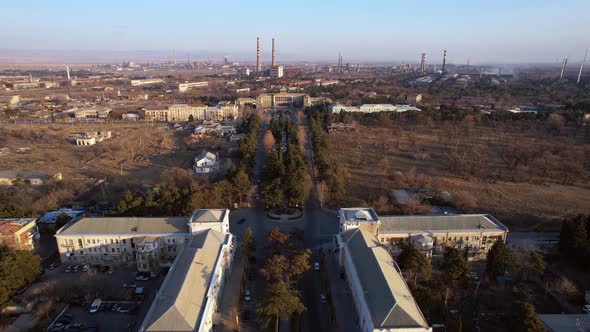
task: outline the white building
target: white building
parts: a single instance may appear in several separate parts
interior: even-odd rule
[[[222,233],[213,229],[208,229],[199,232],[191,237],[189,241],[184,246],[157,293],[139,329],[140,332],[158,332],[165,331],[188,332],[208,332],[213,331],[214,315],[218,310],[222,292],[230,271],[234,255],[234,237],[228,233]]]
[[[338,114],[341,112],[369,113],[382,112],[395,112],[418,111],[422,110],[413,106],[401,104],[394,105],[390,104],[365,104],[358,106],[346,106],[339,104],[335,103],[328,106],[329,112],[333,114]]]
[[[163,83],[164,82],[163,79],[157,78],[147,78],[145,79],[132,79],[131,81],[131,85],[134,86],[150,85],[151,84]]]
[[[108,118],[109,114],[111,113],[112,109],[107,107],[89,107],[91,108],[87,108],[77,109],[73,110],[74,116],[76,118]]]
[[[273,78],[279,78],[283,77],[283,66],[275,66],[270,69],[270,76]]]
[[[110,139],[112,136],[111,131],[88,131],[90,132],[76,133],[72,134],[67,137],[67,140],[71,143],[78,146],[85,146],[94,145],[99,142],[101,142],[106,139]]]
[[[0,96],[0,104],[2,104],[8,107],[13,107],[17,105],[21,100],[21,99],[20,95],[15,95],[11,96]]]
[[[360,329],[364,332],[431,332],[432,330],[413,297],[401,273],[400,269],[386,248],[378,243],[374,235],[367,231],[360,229],[353,229],[335,236],[335,252],[338,257],[340,268],[344,271],[351,294]]]
[[[193,169],[196,174],[209,174],[215,172],[219,166],[218,155],[212,153],[207,151],[203,151],[202,153],[195,157],[194,162]]]
[[[178,85],[179,92],[185,92],[192,88],[207,87],[208,85],[208,81],[204,81],[200,82],[190,82],[182,83]]]

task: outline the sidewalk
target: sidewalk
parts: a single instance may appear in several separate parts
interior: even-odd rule
[[[229,278],[226,280],[220,302],[218,308],[221,322],[215,330],[231,332],[238,331],[238,321],[243,317],[239,317],[241,304],[240,298],[241,292],[241,281],[244,271],[244,263],[242,257],[242,253],[238,248]],[[240,247],[240,242],[236,243],[236,248]]]
[[[344,332],[359,332],[360,330],[356,321],[356,315],[352,297],[350,294],[346,280],[341,278],[340,276],[338,264],[338,257],[330,250],[330,254],[326,255],[325,262],[328,267],[330,274],[330,282],[331,300],[334,306],[335,312],[335,319],[337,326],[332,329],[333,331]],[[324,250],[326,253],[328,249],[332,249],[332,245],[324,245]]]

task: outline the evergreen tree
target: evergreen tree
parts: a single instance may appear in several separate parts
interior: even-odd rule
[[[445,273],[449,279],[457,279],[465,275],[470,269],[470,265],[467,259],[461,250],[450,247],[446,247],[443,259],[442,268]]]
[[[413,272],[415,277],[420,273],[424,279],[428,280],[430,277],[431,269],[431,265],[429,260],[424,253],[422,253],[414,244],[410,243],[403,246],[402,253],[397,257],[397,261],[400,267],[401,268],[409,272],[411,277]]]
[[[501,275],[510,268],[514,266],[515,262],[515,258],[512,250],[507,247],[503,240],[499,239],[494,244],[487,254],[486,267],[486,272],[492,277],[496,276]]]

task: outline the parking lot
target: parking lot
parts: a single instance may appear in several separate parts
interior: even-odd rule
[[[136,280],[136,270],[131,267],[119,267],[110,272],[108,269],[90,268],[86,272],[80,265],[77,269],[67,265],[60,265],[52,270],[48,269],[43,278],[44,283],[53,285],[56,294],[67,306],[53,321],[47,331],[134,331],[138,328],[146,313],[157,291],[164,279],[163,274],[144,280]],[[92,313],[88,310],[95,299],[102,299],[97,312]]]

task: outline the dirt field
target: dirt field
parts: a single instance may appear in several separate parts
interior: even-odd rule
[[[468,212],[491,213],[507,224],[514,230],[554,230],[559,228],[558,221],[567,216],[590,212],[590,205],[587,198],[590,197],[590,188],[587,169],[576,175],[576,182],[571,185],[565,185],[551,179],[536,182],[532,165],[522,169],[518,175],[519,180],[511,182],[504,170],[504,166],[494,150],[496,145],[495,128],[475,127],[476,135],[471,135],[466,144],[477,147],[483,153],[477,158],[468,158],[467,162],[473,163],[484,172],[484,176],[463,176],[451,175],[448,169],[445,155],[447,145],[441,137],[440,128],[430,126],[424,127],[418,126],[389,128],[359,125],[358,130],[354,132],[335,131],[327,136],[334,152],[333,155],[346,169],[348,173],[347,198],[345,204],[350,205],[377,205],[378,201],[390,203],[392,199],[390,194],[392,190],[402,188],[428,188],[468,196],[475,204]],[[416,176],[400,176],[399,172],[408,173],[414,167]],[[588,144],[574,147],[584,156],[584,148],[589,148]],[[519,139],[519,134],[517,130],[514,136],[507,139]],[[577,160],[580,164],[585,161]]]
[[[143,124],[97,124],[66,126],[62,125],[42,126],[7,125],[0,128],[0,170],[31,170],[47,172],[51,174],[62,173],[63,179],[61,186],[46,189],[50,195],[59,189],[68,188],[58,195],[62,196],[50,200],[44,197],[43,189],[28,189],[29,193],[41,199],[31,203],[34,211],[58,207],[67,201],[86,203],[90,200],[116,202],[125,190],[135,188],[141,184],[186,183],[190,181],[206,181],[192,176],[191,168],[194,156],[206,147],[226,149],[228,144],[226,139],[213,138],[194,145],[187,145],[183,139],[189,132],[166,129],[163,125],[147,126]],[[110,130],[113,137],[93,146],[76,146],[66,142],[66,136],[72,133],[91,130]],[[105,179],[104,183],[94,186],[99,179]]]

